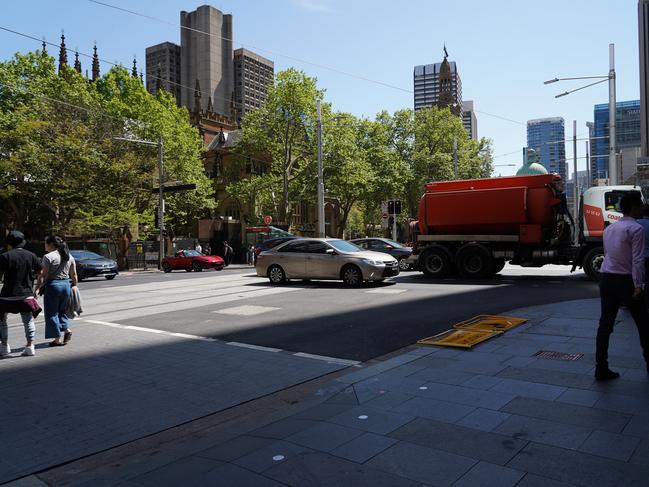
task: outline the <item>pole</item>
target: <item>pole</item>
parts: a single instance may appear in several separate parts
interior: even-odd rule
[[[453,140],[454,161],[454,174],[456,181],[458,178],[458,146],[458,140],[456,135]]]
[[[579,211],[579,195],[577,163],[577,121],[573,119],[573,207],[574,221],[576,226],[578,227]],[[575,244],[578,244],[578,233],[575,228],[574,236]]]
[[[615,48],[612,42],[609,46],[609,108],[609,162],[608,166],[609,178],[609,185],[614,185],[618,184],[618,176],[616,154],[616,89],[615,56]]]
[[[586,161],[587,173],[587,178],[586,189],[588,189],[591,185],[592,184],[591,175],[590,158],[589,153],[589,141],[585,141],[585,152],[586,156],[585,157]]]
[[[396,202],[395,204],[396,198],[392,197],[393,203],[393,212],[392,217],[393,221],[392,230],[392,240],[396,241],[397,240],[397,236],[396,213]]]
[[[164,219],[164,196],[163,187],[164,177],[163,154],[163,147],[162,136],[160,136],[158,140],[158,161],[159,183],[159,257],[159,269],[162,269],[162,262],[165,255]]]
[[[317,189],[317,218],[318,222],[317,231],[317,236],[322,238],[325,237],[325,222],[324,199],[323,163],[323,152],[322,131],[321,108],[320,100],[317,100],[316,104],[317,116],[317,170],[318,174]]]

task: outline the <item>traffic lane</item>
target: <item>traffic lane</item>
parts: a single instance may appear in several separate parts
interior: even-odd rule
[[[495,314],[516,308],[597,296],[597,286],[588,280],[574,277],[540,276],[529,277],[509,276],[504,278],[515,282],[500,282],[505,279],[464,282],[433,282],[416,276],[399,277],[394,285],[373,285],[351,290],[336,282],[291,283],[284,287],[287,291],[267,296],[262,295],[249,299],[130,319],[126,318],[118,323],[215,338],[256,345],[354,360],[365,361],[415,343],[419,339],[448,329],[452,324],[478,314]],[[247,287],[260,289],[269,288],[262,280],[253,280]]]

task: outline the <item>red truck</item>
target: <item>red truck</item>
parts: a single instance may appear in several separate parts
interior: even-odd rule
[[[621,217],[619,202],[623,195],[632,191],[640,192],[639,186],[598,186],[587,189],[580,198],[578,223],[574,221],[568,210],[562,179],[556,174],[503,177],[497,178],[427,183],[419,205],[418,220],[414,226],[416,244],[409,263],[430,277],[442,278],[456,273],[465,278],[482,278],[498,273],[507,262],[525,267],[540,267],[547,264],[571,265],[573,271],[578,267],[582,268],[589,278],[597,281],[603,257],[602,236],[605,227]]]

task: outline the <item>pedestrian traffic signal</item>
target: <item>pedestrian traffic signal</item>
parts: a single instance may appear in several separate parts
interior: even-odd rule
[[[394,203],[394,214],[401,214],[401,201],[399,200],[395,200]]]
[[[391,200],[390,200],[386,203],[388,203],[388,214],[392,215],[394,214],[395,206],[395,201]]]
[[[154,217],[154,228],[159,228],[159,213],[158,208],[155,208]]]

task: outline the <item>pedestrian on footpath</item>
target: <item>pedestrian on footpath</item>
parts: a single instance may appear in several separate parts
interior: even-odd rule
[[[222,250],[225,266],[229,266],[231,262],[233,249],[228,243],[229,242],[225,241],[223,243],[223,252]]]
[[[250,244],[247,250],[247,264],[250,266],[254,266],[255,264],[254,260],[255,256],[254,251],[254,245]]]
[[[645,302],[649,308],[649,305],[649,261],[649,205],[644,205],[642,218],[638,219],[637,222],[643,227],[644,231],[645,241],[644,250],[645,272],[645,294]]]
[[[624,195],[619,202],[624,217],[609,226],[604,231],[603,240],[605,257],[601,269],[600,291],[601,301],[601,314],[596,341],[596,364],[595,379],[600,380],[608,380],[618,378],[620,374],[609,369],[608,362],[609,339],[614,327],[615,321],[620,305],[625,304],[631,314],[637,327],[644,356],[649,373],[649,313],[643,298],[643,288],[645,281],[645,236],[643,227],[635,220],[643,215],[643,204],[639,194],[635,192]]]
[[[70,254],[67,244],[60,236],[50,235],[45,240],[45,246],[47,253],[43,258],[43,268],[38,278],[37,287],[37,292],[42,292],[44,296],[45,328],[45,338],[55,339],[48,344],[52,347],[67,345],[72,337],[72,332],[69,328],[69,318],[66,313],[67,303],[71,295],[71,286],[77,286],[78,282],[74,258]]]
[[[40,313],[41,309],[34,297],[33,287],[36,274],[41,271],[42,267],[40,260],[35,254],[23,248],[26,242],[22,232],[12,231],[6,236],[6,243],[8,251],[0,255],[0,271],[3,281],[3,285],[0,291],[0,357],[5,357],[12,353],[8,340],[8,328],[7,317],[8,313],[19,313],[23,322],[26,341],[22,356],[35,356],[35,349],[33,343],[35,332],[34,318]]]

